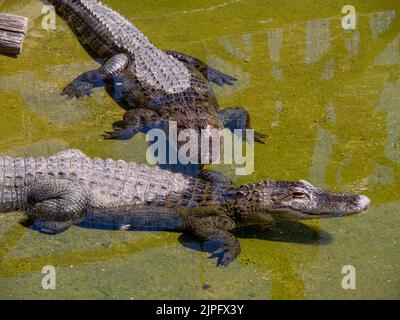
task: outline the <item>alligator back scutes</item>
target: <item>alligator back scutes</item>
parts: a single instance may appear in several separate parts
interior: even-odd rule
[[[83,37],[96,38],[96,41],[88,41],[88,39],[83,39],[93,47],[94,51],[112,51],[115,55],[121,53],[129,55],[137,77],[141,84],[171,94],[183,92],[191,86],[190,73],[186,66],[180,61],[154,46],[143,33],[142,33],[130,22],[121,15],[100,2],[95,0],[54,0],[53,3],[58,7],[58,11],[76,21],[72,25]],[[108,48],[104,48],[104,44],[107,44]]]

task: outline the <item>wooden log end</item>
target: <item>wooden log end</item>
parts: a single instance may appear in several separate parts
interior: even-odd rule
[[[24,17],[1,13],[0,14],[0,54],[13,57],[17,57],[21,53],[23,44],[28,28],[28,18]]]

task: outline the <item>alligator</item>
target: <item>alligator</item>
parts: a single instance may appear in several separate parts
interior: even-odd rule
[[[102,64],[99,69],[86,72],[75,79],[64,89],[63,94],[71,99],[92,95],[93,88],[105,86],[112,90],[113,98],[129,110],[125,113],[122,123],[104,135],[108,139],[130,139],[137,133],[153,127],[168,127],[168,121],[177,122],[178,132],[182,129],[192,129],[199,133],[202,129],[250,129],[250,115],[245,109],[231,106],[221,111],[210,83],[221,85],[233,85],[235,78],[208,66],[200,60],[180,52],[160,50],[128,20],[102,3],[95,0],[50,0],[61,17],[67,21],[84,47],[97,59],[101,59]],[[266,135],[256,132],[254,140],[263,143]]]
[[[38,158],[0,157],[0,212],[10,212],[21,211],[25,213],[34,229],[47,234],[56,234],[66,231],[71,225],[90,224],[101,224],[117,230],[134,230],[137,226],[148,227],[154,230],[174,230],[180,232],[191,232],[198,241],[212,244],[217,248],[211,257],[217,258],[219,266],[226,266],[240,254],[240,244],[232,232],[235,228],[251,225],[264,224],[269,225],[281,220],[311,219],[341,217],[365,211],[371,203],[367,196],[348,193],[334,193],[317,188],[305,181],[279,181],[267,180],[260,182],[241,185],[235,185],[227,177],[214,171],[204,171],[196,178],[137,163],[95,158],[91,159],[79,150],[66,150],[48,158],[42,157]]]

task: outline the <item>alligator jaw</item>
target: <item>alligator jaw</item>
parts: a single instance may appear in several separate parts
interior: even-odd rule
[[[268,218],[270,220],[292,220],[315,219],[343,217],[363,212],[368,209],[370,203],[370,199],[363,195],[343,192],[339,193],[327,191],[314,186],[308,182],[302,180],[298,181],[284,181],[264,180],[266,181],[239,187],[238,198],[236,205],[241,216],[241,220],[262,223]]]
[[[336,218],[348,216],[357,214],[366,211],[369,207],[371,202],[369,198],[363,195],[359,195],[358,198],[356,208],[352,210],[344,211],[339,212],[339,211],[324,212],[314,211],[300,211],[295,209],[291,207],[280,208],[272,211],[272,213],[276,218],[286,220],[296,220],[321,219]]]

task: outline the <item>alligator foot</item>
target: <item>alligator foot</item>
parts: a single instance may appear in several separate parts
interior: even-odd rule
[[[85,96],[92,96],[93,88],[102,87],[105,85],[105,82],[113,82],[114,88],[119,89],[116,83],[120,82],[118,79],[114,82],[114,78],[118,76],[127,66],[129,62],[129,58],[124,54],[117,54],[105,62],[99,69],[86,72],[80,75],[65,88],[62,94],[66,96],[69,100],[75,97],[79,99]],[[121,94],[118,89],[115,95],[116,99],[121,99]]]
[[[239,107],[231,107],[223,110],[219,112],[218,116],[221,121],[224,125],[224,127],[232,131],[239,129],[243,130],[241,138],[246,140],[246,129],[251,129],[250,120],[250,116],[248,112],[244,109]],[[258,131],[254,131],[254,140],[259,143],[265,144],[265,139],[268,136]]]
[[[115,128],[111,131],[106,132],[103,136],[106,139],[111,139],[128,140],[132,138],[136,133],[143,131],[146,127],[150,127],[156,125],[160,121],[160,117],[158,113],[154,111],[147,109],[140,108],[138,109],[133,109],[126,112],[124,116],[123,122],[125,126],[124,128]]]
[[[213,252],[210,258],[218,258],[217,264],[221,267],[225,267],[239,255],[240,251],[240,244],[234,235],[228,232],[236,227],[236,225],[234,221],[227,217],[217,216],[210,216],[191,222],[190,228],[195,236],[201,241],[213,243],[217,244],[218,249]]]
[[[66,98],[70,100],[75,97],[78,99],[84,98],[82,97],[86,96],[92,96],[93,86],[91,83],[86,82],[78,80],[75,80],[63,89],[62,95],[68,97]]]
[[[210,257],[210,259],[217,258],[217,265],[220,267],[227,267],[230,263],[236,259],[240,252],[240,245],[236,238],[231,234],[227,232],[221,232],[216,238],[211,240],[210,242],[214,242],[218,245],[218,249],[214,251]]]
[[[236,257],[234,253],[230,252],[232,251],[224,245],[220,243],[220,248],[213,252],[209,259],[212,259],[217,258],[217,266],[222,267],[227,267],[231,262],[235,260]]]
[[[208,81],[216,84],[219,86],[223,87],[226,84],[231,85],[235,84],[234,83],[237,79],[229,75],[219,71],[211,67],[208,67],[207,73],[207,77]]]
[[[203,74],[204,77],[208,79],[208,81],[216,84],[220,86],[225,86],[223,85],[227,84],[232,86],[237,79],[231,76],[213,68],[207,65],[207,64],[200,60],[183,53],[175,51],[165,51],[167,54],[172,56],[184,63],[193,67]]]
[[[146,128],[154,126],[160,121],[160,117],[158,113],[152,110],[140,108],[138,109],[134,109],[127,111],[124,115],[124,121],[123,119],[124,127],[122,128],[118,127],[113,129],[112,131],[108,131],[102,136],[106,139],[111,140],[109,139],[127,140],[131,139],[136,133],[141,132]]]
[[[132,138],[137,132],[140,132],[140,130],[135,128],[119,128],[117,127],[110,131],[106,131],[104,135],[103,136],[104,139],[109,140],[128,140]]]

